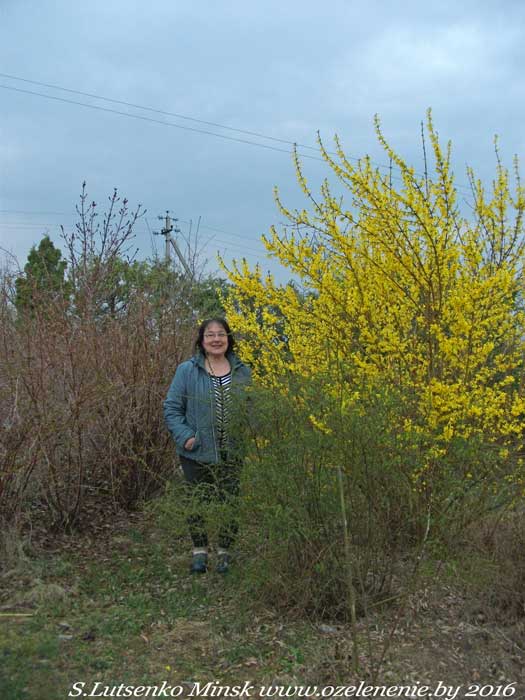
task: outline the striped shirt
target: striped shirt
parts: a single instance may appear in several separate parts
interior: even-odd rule
[[[231,381],[232,377],[231,371],[221,377],[210,375],[212,381],[215,401],[216,415],[216,424],[218,440],[218,446],[221,450],[227,448],[227,435],[231,404]]]

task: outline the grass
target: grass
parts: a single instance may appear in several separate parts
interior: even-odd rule
[[[397,609],[379,606],[368,621],[359,620],[362,653],[360,678],[352,678],[349,629],[344,625],[287,618],[247,596],[247,582],[240,562],[226,578],[211,571],[206,576],[192,577],[188,574],[188,541],[175,539],[170,527],[149,513],[104,525],[83,536],[57,537],[50,548],[22,559],[0,577],[0,700],[60,700],[68,697],[74,683],[85,682],[83,692],[89,693],[96,682],[101,693],[105,686],[179,684],[216,681],[227,686],[249,681],[255,685],[321,685],[348,684],[369,677],[373,661],[390,631]],[[407,601],[379,680],[387,685],[412,680],[434,684],[439,680],[458,685],[482,679],[486,682],[524,682],[522,663],[525,629],[516,624],[504,628],[486,621],[482,624],[468,617],[469,604],[456,586],[459,571],[466,578],[475,578],[476,560],[459,558],[445,563],[426,562],[420,589]]]
[[[255,612],[239,604],[235,572],[224,578],[212,572],[205,576],[189,577],[187,543],[172,543],[163,531],[144,528],[144,523],[133,529],[91,541],[63,540],[56,551],[24,563],[4,576],[0,644],[0,695],[1,699],[56,700],[67,697],[73,683],[83,681],[89,689],[97,681],[110,685],[155,685],[214,680],[234,684],[242,678],[266,680],[301,671],[307,648],[316,642],[315,628],[301,622],[286,628],[268,611]]]

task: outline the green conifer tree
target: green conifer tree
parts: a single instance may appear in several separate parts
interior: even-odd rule
[[[16,298],[15,305],[19,313],[32,312],[39,306],[57,302],[66,298],[67,294],[67,283],[65,279],[66,261],[62,259],[62,254],[46,234],[37,247],[33,246],[29,252],[27,262],[24,268],[24,273],[16,281]]]

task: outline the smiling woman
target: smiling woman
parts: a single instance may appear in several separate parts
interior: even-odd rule
[[[226,501],[238,493],[241,461],[229,424],[234,402],[241,397],[243,388],[250,382],[251,370],[233,353],[234,341],[229,325],[224,319],[214,318],[205,321],[199,326],[195,356],[178,366],[164,403],[164,410],[167,426],[175,441],[189,494],[196,497],[197,510],[189,516],[188,521],[193,547],[191,573],[206,573],[208,565],[208,537],[204,522],[204,511],[206,503],[212,500]],[[232,513],[230,520],[219,531],[217,572],[226,573],[229,567],[230,557],[229,549],[234,540],[237,528],[236,519]]]

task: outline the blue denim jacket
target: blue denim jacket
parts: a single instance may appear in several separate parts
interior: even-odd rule
[[[221,460],[218,451],[216,436],[215,402],[212,381],[205,367],[203,354],[199,353],[178,366],[163,405],[167,427],[175,441],[178,454],[202,463],[217,463]],[[242,390],[251,380],[251,370],[232,352],[226,354],[231,366],[233,396],[235,401],[236,390]],[[196,437],[192,450],[187,450],[183,447],[190,437]]]

